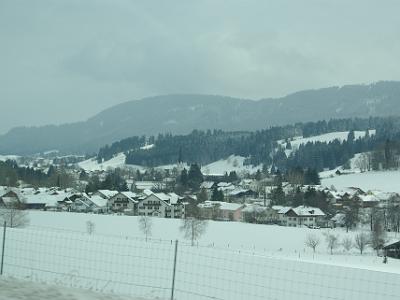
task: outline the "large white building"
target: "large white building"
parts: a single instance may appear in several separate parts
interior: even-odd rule
[[[167,218],[183,218],[185,215],[185,206],[183,202],[183,198],[174,193],[164,194],[166,193],[152,193],[138,203],[138,215],[143,216],[153,216]]]
[[[317,226],[325,217],[325,213],[318,208],[303,206],[297,206],[299,207],[289,209],[283,216],[282,225],[293,227],[297,227],[306,226],[310,227]]]

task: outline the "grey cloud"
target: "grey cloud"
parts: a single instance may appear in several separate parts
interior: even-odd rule
[[[0,33],[2,44],[0,48],[0,134],[13,126],[70,122],[84,119],[105,108],[124,101],[163,93],[196,93],[219,94],[256,99],[282,95],[302,89],[383,80],[400,80],[397,58],[400,47],[400,20],[397,15],[400,5],[398,1],[357,0],[351,1],[306,0],[232,1],[213,0],[191,1],[77,0],[39,1],[3,0],[0,4]]]

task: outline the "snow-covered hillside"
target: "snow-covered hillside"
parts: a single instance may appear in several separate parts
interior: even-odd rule
[[[0,161],[12,160],[19,161],[17,160],[21,157],[20,156],[14,155],[0,155]]]
[[[227,159],[223,159],[209,164],[201,167],[203,174],[208,175],[222,175],[226,172],[236,171],[239,174],[244,172],[247,173],[254,173],[262,166],[256,167],[248,165],[244,165],[245,157],[231,155]],[[120,153],[111,159],[107,161],[100,163],[97,162],[96,158],[92,158],[78,163],[78,166],[86,171],[94,171],[128,167],[136,170],[144,171],[146,167],[134,165],[127,165],[125,162],[126,157],[124,153]],[[184,168],[188,169],[190,166],[186,164],[172,164],[168,165],[164,165],[156,167],[157,169],[164,170],[170,170],[175,168],[180,169]]]
[[[297,150],[300,145],[309,143],[309,142],[313,143],[318,142],[324,142],[328,143],[338,139],[341,143],[347,139],[349,131],[343,132],[333,132],[316,136],[304,138],[302,136],[294,137],[290,142],[292,149],[290,150],[286,150],[286,155],[290,155],[291,152]],[[354,131],[355,139],[361,138],[365,136],[366,131]],[[285,140],[281,140],[277,143],[283,146],[282,147],[286,148],[286,144],[287,144]],[[374,135],[376,132],[376,130],[369,130],[369,135]]]
[[[78,163],[78,166],[86,171],[95,171],[112,169],[129,167],[133,169],[136,169],[141,170],[145,169],[144,167],[132,165],[126,165],[125,161],[126,157],[124,153],[120,153],[108,161],[106,161],[99,163],[97,162],[96,158],[92,158]]]
[[[244,165],[245,157],[231,155],[226,159],[220,160],[204,166],[203,165],[202,170],[203,174],[208,175],[223,175],[226,171],[229,175],[229,172],[234,171],[239,174],[244,172],[249,174],[256,173],[257,169],[261,169],[261,165],[259,168],[249,165]]]
[[[358,187],[364,190],[364,191],[375,190],[386,192],[393,192],[400,193],[400,171],[383,171],[377,172],[373,172],[355,173],[351,174],[329,177],[322,179],[322,185],[329,187],[333,186],[337,189],[342,189],[348,187]]]

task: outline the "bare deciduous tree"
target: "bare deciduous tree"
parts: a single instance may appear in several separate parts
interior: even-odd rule
[[[380,249],[381,249],[385,242],[386,238],[386,233],[384,229],[384,224],[383,218],[381,215],[377,214],[372,225],[372,230],[370,236],[370,241],[372,248],[376,250],[378,255],[379,248]]]
[[[357,234],[354,239],[355,241],[355,246],[360,252],[360,254],[364,254],[363,253],[365,249],[369,243],[369,238],[367,234],[362,232]]]
[[[25,227],[25,226],[29,225],[29,217],[27,211],[26,211],[19,207],[19,205],[10,205],[8,206],[0,209],[0,220],[2,224],[5,221],[8,227],[14,228]]]
[[[184,235],[184,238],[187,239],[191,240],[191,245],[194,246],[195,241],[199,239],[205,232],[206,231],[207,223],[205,220],[202,220],[191,217],[192,218],[187,218],[183,220],[182,219],[182,224],[180,228]]]
[[[330,250],[331,255],[333,254],[333,250],[337,248],[339,245],[339,240],[338,236],[330,232],[328,232],[324,234],[327,245]]]
[[[348,252],[350,251],[353,246],[353,242],[351,238],[347,237],[343,239],[342,244],[343,248]]]
[[[355,162],[355,167],[359,168],[361,172],[370,171],[371,169],[371,155],[368,153],[361,153],[358,158]]]
[[[139,219],[139,227],[140,229],[143,233],[145,235],[146,241],[147,243],[148,236],[151,236],[152,228],[152,221],[150,217],[146,216],[141,216]]]
[[[313,234],[308,234],[305,241],[305,245],[308,247],[313,249],[313,253],[315,254],[316,249],[320,242],[320,240],[317,235]]]

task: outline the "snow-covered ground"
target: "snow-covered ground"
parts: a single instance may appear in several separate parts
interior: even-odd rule
[[[377,190],[385,192],[393,192],[400,193],[400,171],[383,171],[379,172],[371,171],[372,172],[357,173],[345,175],[323,178],[321,182],[323,186],[330,187],[333,185],[337,190],[342,189],[348,187],[358,187],[366,191],[372,190]]]
[[[97,162],[96,158],[92,158],[78,163],[78,166],[86,171],[95,171],[112,169],[130,167],[128,168],[136,169],[141,171],[145,169],[145,168],[141,166],[131,165],[126,165],[125,161],[126,157],[127,156],[123,153],[119,153],[118,155],[107,161],[100,163]]]
[[[259,253],[267,253],[276,257],[289,257],[297,259],[318,261],[326,263],[336,263],[348,266],[356,266],[362,268],[371,268],[377,270],[389,270],[391,266],[383,266],[380,259],[376,258],[374,251],[367,249],[364,256],[358,255],[358,250],[353,249],[348,256],[340,247],[335,250],[335,256],[330,255],[324,241],[323,233],[329,229],[316,230],[305,228],[294,228],[275,225],[261,225],[236,222],[221,222],[209,221],[206,232],[199,240],[200,245],[226,249],[239,249],[245,251],[255,251]],[[144,236],[139,228],[138,217],[126,216],[50,212],[30,211],[30,226],[34,228],[49,227],[71,230],[81,232],[86,232],[86,222],[91,221],[95,224],[97,233],[101,234],[137,237]],[[181,220],[175,219],[153,218],[152,238],[167,240],[182,240],[183,236],[180,230]],[[306,248],[304,244],[306,237],[310,233],[318,235],[321,240],[321,245],[317,250],[317,256],[313,255],[311,250]],[[335,229],[334,232],[342,238],[347,237],[353,238],[357,232],[346,233],[344,229]],[[400,262],[395,261],[392,266],[396,265],[395,271],[400,273]]]
[[[0,161],[12,160],[16,160],[17,161],[20,157],[21,156],[13,155],[0,155]]]
[[[306,144],[310,142],[312,143],[319,142],[324,142],[328,143],[334,141],[334,140],[338,140],[341,142],[346,141],[348,136],[349,132],[350,131],[347,131],[343,132],[333,132],[316,136],[315,136],[304,138],[301,136],[295,137],[290,141],[292,148],[291,150],[286,150],[286,155],[290,155],[291,152],[298,149],[301,144]],[[361,138],[365,136],[365,131],[354,131],[355,139]],[[286,147],[286,143],[285,140],[281,140],[277,142],[284,147]],[[376,130],[369,130],[369,135],[374,135],[376,132]]]
[[[220,160],[204,166],[203,165],[202,170],[203,174],[208,175],[222,175],[226,172],[229,174],[232,170],[239,174],[244,173],[242,172],[253,174],[251,173],[256,173],[257,169],[261,169],[261,167],[256,167],[249,165],[244,165],[245,157],[231,155],[226,159]]]
[[[254,173],[262,167],[257,167],[246,165],[244,165],[245,157],[231,155],[228,158],[217,161],[201,167],[203,174],[208,175],[222,175],[226,172],[236,171],[238,174],[245,173]],[[142,172],[146,169],[146,167],[135,165],[127,165],[125,162],[126,157],[124,153],[120,153],[108,161],[100,163],[97,162],[96,158],[92,158],[78,163],[78,166],[86,171],[109,170],[107,169],[123,168],[127,167],[138,170]],[[189,168],[190,166],[186,164],[172,164],[168,165],[157,166],[157,169],[164,170],[168,169],[171,170],[175,168],[181,169],[184,168]],[[152,145],[148,145],[146,149],[150,149]]]
[[[125,297],[116,295],[97,293],[87,290],[67,288],[59,285],[48,285],[44,283],[30,282],[31,281],[20,280],[13,278],[2,277],[0,280],[0,299],[5,300],[145,300],[142,298]]]
[[[400,291],[400,263],[391,259],[388,264],[383,264],[381,258],[374,256],[371,250],[361,257],[353,250],[349,255],[338,249],[330,256],[323,241],[322,230],[224,222],[209,222],[206,234],[201,238],[199,244],[193,247],[182,239],[182,234],[179,230],[182,221],[153,218],[153,235],[151,240],[145,241],[139,230],[137,217],[92,215],[68,213],[30,212],[31,226],[25,229],[9,229],[7,233],[5,259],[5,275],[38,282],[42,282],[92,290],[98,292],[137,296],[149,299],[170,299],[174,256],[174,238],[180,238],[177,255],[175,290],[175,299],[313,299],[397,299]],[[322,240],[315,256],[303,244],[308,233],[316,234]],[[86,231],[86,223],[89,219],[95,224],[95,234],[89,235]],[[339,229],[336,233],[342,237],[348,234]],[[43,226],[59,227],[51,229]]]

